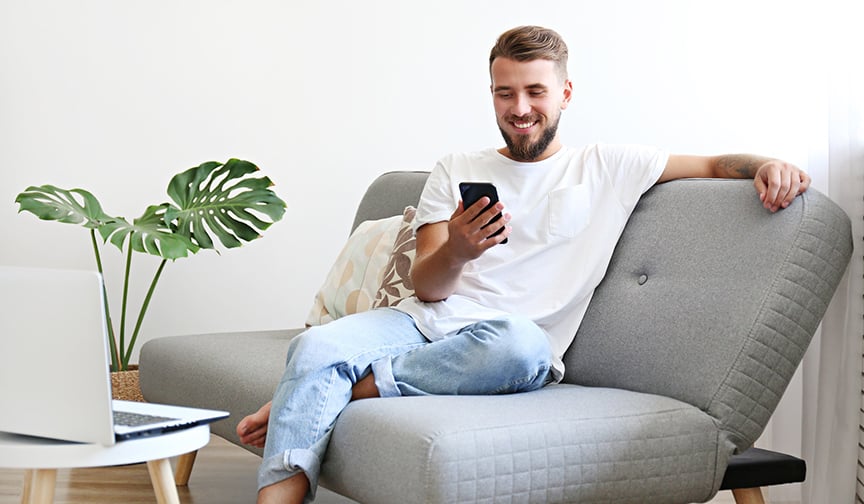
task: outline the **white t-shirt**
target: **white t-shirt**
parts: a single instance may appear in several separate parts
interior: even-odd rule
[[[654,148],[639,146],[592,145],[580,149],[564,147],[551,157],[539,162],[525,163],[513,161],[493,149],[472,153],[450,155],[440,160],[431,173],[422,193],[415,219],[415,230],[426,224],[449,220],[460,198],[459,182],[490,182],[495,185],[506,212],[511,214],[509,243],[493,247],[466,265],[455,292],[444,301],[425,303],[414,297],[403,300],[396,308],[412,316],[421,332],[431,341],[442,339],[473,323],[495,319],[508,314],[518,314],[530,318],[548,333],[554,353],[553,374],[555,381],[561,381],[564,368],[561,358],[574,338],[595,288],[604,276],[613,251],[629,217],[642,194],[658,180],[668,160],[668,153]]]

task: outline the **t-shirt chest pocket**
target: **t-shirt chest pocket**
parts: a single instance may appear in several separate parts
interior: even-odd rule
[[[573,186],[554,190],[548,194],[549,232],[552,237],[574,238],[590,224],[590,194],[586,186]]]

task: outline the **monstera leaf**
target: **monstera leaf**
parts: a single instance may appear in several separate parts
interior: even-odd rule
[[[171,228],[165,223],[164,214],[169,206],[166,202],[160,205],[149,206],[141,217],[135,219],[131,225],[124,218],[118,218],[97,228],[105,241],[109,241],[122,250],[125,241],[128,236],[132,250],[157,256],[167,259],[175,259],[188,256],[188,252],[196,253],[200,248],[186,237],[172,232]]]
[[[260,237],[258,230],[262,231],[281,218],[285,211],[285,203],[269,189],[273,184],[268,177],[255,178],[246,176],[258,171],[258,167],[249,162],[236,159],[231,159],[224,164],[209,162],[176,175],[169,183],[168,193],[177,206],[169,206],[165,213],[165,220],[176,225],[175,232],[192,240],[197,246],[207,249],[214,248],[213,234],[225,247],[233,248]],[[262,220],[259,215],[268,217],[269,221]]]
[[[130,225],[123,217],[113,217],[106,214],[97,199],[88,191],[81,189],[66,190],[50,185],[29,187],[16,197],[16,201],[20,206],[19,212],[28,210],[40,219],[73,224],[80,224],[86,228],[99,231],[105,241],[109,240],[121,250],[128,236],[133,250],[171,259],[186,257],[189,252],[195,253],[199,248],[186,237],[175,234],[165,222],[163,216],[169,205],[165,202],[161,205],[148,207],[144,214]]]
[[[64,223],[81,224],[86,228],[95,229],[115,220],[115,218],[105,214],[98,200],[88,191],[81,189],[66,190],[50,185],[31,186],[17,196],[15,202],[20,205],[19,211],[29,211],[42,220],[56,221]]]

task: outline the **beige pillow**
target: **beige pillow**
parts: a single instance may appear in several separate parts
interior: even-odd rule
[[[365,311],[371,308],[384,277],[384,269],[387,263],[403,218],[397,215],[389,218],[361,223],[351,235],[340,253],[316,296],[306,321],[307,326],[320,325],[349,314]]]
[[[414,207],[409,206],[405,208],[397,236],[387,263],[384,269],[381,285],[375,297],[373,308],[396,306],[404,299],[415,294],[410,275],[411,266],[415,257],[415,237],[412,226],[416,211]]]

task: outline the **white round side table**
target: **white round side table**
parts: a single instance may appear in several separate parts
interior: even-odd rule
[[[0,468],[27,469],[23,488],[22,503],[31,504],[48,504],[53,501],[57,469],[111,466],[146,462],[157,499],[158,504],[179,504],[179,499],[169,461],[171,457],[194,452],[208,443],[210,439],[209,425],[202,425],[166,434],[119,442],[112,446],[105,446],[98,444],[76,443],[18,435],[0,432]]]

